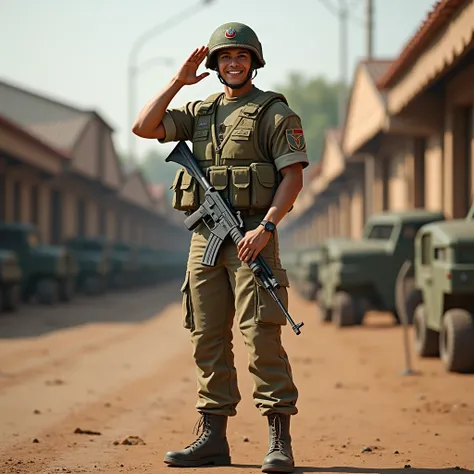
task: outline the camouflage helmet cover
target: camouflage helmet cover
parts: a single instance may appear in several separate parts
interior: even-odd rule
[[[263,56],[262,46],[255,32],[248,26],[244,24],[236,22],[229,22],[218,27],[212,34],[208,44],[209,49],[205,65],[209,69],[217,70],[217,66],[216,53],[220,50],[232,47],[239,47],[247,49],[251,51],[255,59],[254,69],[264,67],[265,63]]]

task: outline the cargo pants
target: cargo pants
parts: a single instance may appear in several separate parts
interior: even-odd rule
[[[249,354],[249,369],[254,381],[253,399],[262,416],[274,413],[296,414],[297,389],[293,381],[290,363],[281,342],[281,327],[286,324],[285,316],[254,275],[249,266],[238,259],[237,246],[231,241],[225,241],[221,247],[217,263],[213,268],[202,265],[201,261],[210,231],[202,224],[194,232],[192,237],[185,280],[182,286],[184,326],[191,331],[191,338],[194,349],[198,386],[198,399],[196,407],[199,412],[232,416],[236,415],[236,407],[241,399],[237,383],[237,373],[234,365],[232,329],[235,316]],[[277,293],[284,304],[288,308],[288,279],[279,259],[278,237],[276,230],[261,253],[270,266],[281,286]],[[258,215],[244,218],[246,230],[256,228],[264,215]]]

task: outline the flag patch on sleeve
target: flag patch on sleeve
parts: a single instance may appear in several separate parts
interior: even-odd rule
[[[286,137],[289,147],[293,151],[298,151],[300,152],[305,151],[306,146],[305,141],[304,134],[302,129],[286,129]]]

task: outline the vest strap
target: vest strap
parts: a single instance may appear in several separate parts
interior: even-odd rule
[[[213,114],[214,110],[219,98],[224,94],[222,93],[216,93],[211,95],[207,98],[201,103],[197,112],[197,115],[209,115]]]

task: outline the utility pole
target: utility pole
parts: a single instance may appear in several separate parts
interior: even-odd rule
[[[366,30],[366,59],[371,60],[373,57],[373,44],[374,22],[374,4],[373,0],[366,0],[366,26],[365,24]]]
[[[128,104],[127,123],[130,128],[136,113],[136,97],[137,93],[136,88],[136,77],[139,69],[138,60],[138,54],[143,46],[151,39],[159,35],[186,20],[196,13],[200,12],[205,5],[210,5],[216,0],[197,0],[197,3],[181,12],[166,20],[161,22],[150,29],[142,33],[132,44],[128,54],[127,94],[128,98]],[[129,140],[129,155],[132,160],[136,160],[137,156],[136,151],[136,138],[130,130],[128,130]]]
[[[340,80],[341,86],[339,95],[338,114],[338,123],[339,127],[342,127],[344,122],[346,109],[346,88],[348,80],[348,23],[348,9],[347,0],[339,0],[338,18],[339,20],[339,48],[340,70]]]

